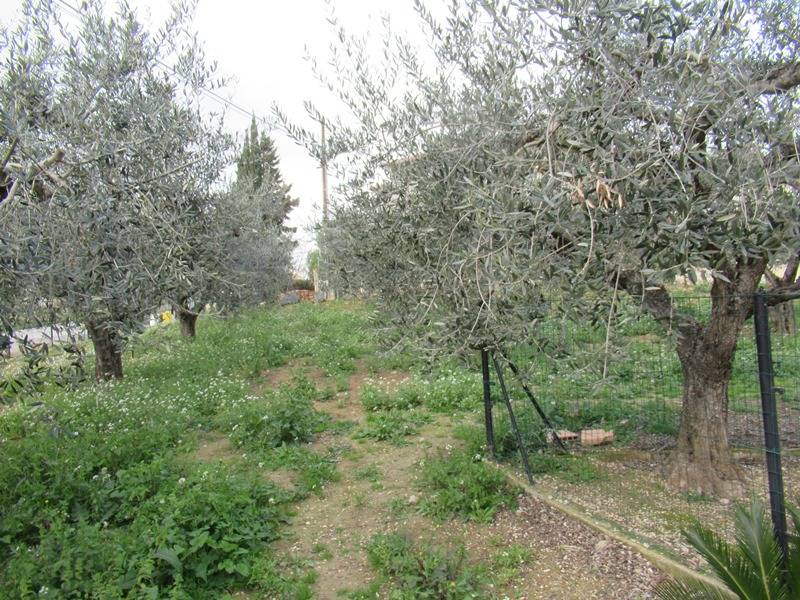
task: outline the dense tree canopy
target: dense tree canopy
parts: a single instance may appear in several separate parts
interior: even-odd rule
[[[298,200],[290,195],[291,187],[284,182],[279,165],[279,160],[274,142],[267,134],[259,131],[255,117],[253,117],[249,130],[245,132],[243,147],[237,161],[237,169],[236,184],[242,192],[251,194],[257,202],[261,200],[256,196],[263,196],[269,199],[265,202],[261,201],[265,208],[262,218],[268,224],[285,228],[285,221],[289,213],[298,205]]]
[[[685,378],[682,426],[669,480],[678,487],[725,493],[739,491],[739,475],[727,445],[727,386],[738,333],[752,309],[752,295],[769,265],[790,260],[777,290],[796,291],[798,220],[798,87],[800,83],[800,26],[796,2],[616,2],[508,0],[454,5],[446,23],[439,23],[419,5],[435,54],[435,68],[401,39],[386,37],[386,63],[376,66],[365,45],[342,34],[344,47],[332,60],[357,124],[336,132],[342,146],[352,149],[344,161],[352,176],[329,232],[327,255],[353,285],[377,291],[409,335],[412,331],[436,332],[433,341],[443,348],[499,348],[532,341],[537,315],[556,309],[583,314],[599,294],[626,293],[677,336],[675,341]],[[692,277],[700,267],[712,274],[712,313],[707,324],[680,312],[665,285],[677,275]]]
[[[280,172],[277,152],[271,139],[263,133],[259,134],[254,116],[236,161],[236,178],[217,192],[208,194],[204,205],[192,220],[183,223],[192,230],[195,243],[187,249],[186,261],[195,266],[195,275],[176,297],[175,308],[184,333],[189,336],[195,336],[195,322],[204,303],[214,302],[228,310],[238,307],[272,300],[289,286],[291,278],[292,229],[284,225],[289,213],[299,202],[290,195],[290,186],[285,183]]]

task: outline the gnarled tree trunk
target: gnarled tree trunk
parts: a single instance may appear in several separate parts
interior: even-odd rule
[[[712,308],[709,321],[705,324],[698,322],[684,328],[678,341],[677,350],[684,376],[681,421],[676,448],[667,467],[668,485],[683,491],[692,491],[727,497],[741,496],[745,491],[743,471],[733,458],[728,438],[728,392],[739,333],[752,311],[753,297],[766,264],[761,260],[739,266],[727,275],[731,282],[715,279],[711,291]]]
[[[728,440],[728,388],[731,378],[738,337],[753,308],[753,297],[766,268],[766,259],[741,260],[721,273],[727,280],[715,276],[711,290],[711,315],[706,323],[678,310],[666,287],[646,283],[641,276],[622,271],[619,275],[619,286],[634,297],[641,298],[644,307],[659,323],[678,333],[677,350],[683,373],[683,391],[681,419],[676,448],[667,464],[667,484],[681,491],[692,491],[728,497],[741,495],[744,491],[744,473],[734,459]]]
[[[681,420],[676,449],[671,457],[667,470],[669,486],[682,491],[693,491],[718,496],[739,496],[744,492],[743,472],[733,459],[728,438],[728,391],[735,349],[735,338],[721,346],[713,346],[708,339],[700,338],[692,347],[679,350],[684,380]],[[733,336],[742,327],[729,323]]]
[[[88,321],[86,325],[88,335],[92,342],[95,354],[95,376],[97,381],[104,381],[123,378],[122,354],[117,335],[115,331],[102,322]]]
[[[199,311],[195,312],[190,306],[188,297],[182,297],[177,304],[174,305],[173,312],[176,316],[180,324],[181,333],[185,337],[194,338],[196,335],[196,323],[199,316]]]

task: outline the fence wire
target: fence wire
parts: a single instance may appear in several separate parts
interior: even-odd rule
[[[643,450],[658,451],[674,447],[680,423],[683,399],[684,375],[676,349],[676,333],[642,313],[641,309],[630,302],[620,302],[606,322],[593,324],[554,319],[542,323],[537,341],[529,347],[510,353],[514,361],[525,366],[525,377],[557,427],[572,430],[596,427],[614,430],[616,443]],[[769,310],[780,438],[784,452],[794,456],[800,448],[800,335],[797,331],[800,320],[798,300]],[[739,333],[728,390],[728,440],[734,450],[749,451],[755,461],[764,456],[754,452],[765,448],[753,317],[749,317]],[[703,324],[708,324],[711,312],[711,302],[709,296],[683,296],[674,298],[676,311],[690,315]],[[523,416],[524,423],[535,428],[535,415]],[[523,394],[517,389],[514,396],[522,398]]]

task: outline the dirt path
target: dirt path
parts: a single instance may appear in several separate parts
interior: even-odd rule
[[[652,598],[651,590],[660,575],[647,561],[623,546],[530,497],[521,495],[518,510],[501,512],[490,525],[452,521],[439,525],[417,512],[414,482],[419,461],[428,454],[458,444],[451,436],[452,419],[442,416],[425,427],[407,445],[395,447],[385,443],[351,440],[353,449],[345,454],[338,466],[340,480],[326,486],[323,497],[312,497],[302,502],[285,538],[276,545],[277,552],[311,560],[318,574],[314,592],[320,600],[340,599],[342,591],[365,587],[374,579],[363,549],[375,533],[401,532],[413,538],[440,544],[464,544],[473,560],[487,561],[500,549],[517,543],[530,550],[533,558],[503,590],[497,590],[499,597],[526,599],[548,598],[627,599]],[[403,375],[394,371],[370,376],[360,370],[350,378],[350,390],[316,406],[334,419],[362,422],[365,417],[359,401],[361,386],[378,379],[390,386],[402,381]],[[323,446],[331,441],[325,436],[317,443]]]

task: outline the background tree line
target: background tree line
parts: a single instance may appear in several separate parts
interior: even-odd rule
[[[0,37],[0,319],[5,336],[25,325],[83,323],[95,349],[96,378],[105,379],[123,377],[122,354],[127,338],[141,330],[146,319],[165,303],[175,306],[185,334],[194,336],[196,316],[207,302],[229,307],[271,299],[290,279],[291,234],[282,223],[295,203],[280,176],[275,150],[267,136],[258,134],[255,118],[238,161],[237,178],[228,183],[224,175],[239,153],[231,136],[223,131],[221,114],[210,114],[201,108],[201,95],[221,83],[191,32],[192,3],[177,2],[168,20],[158,30],[148,31],[129,7],[121,2],[110,11],[98,0],[83,2],[75,25],[53,2],[26,0],[20,23]]]

